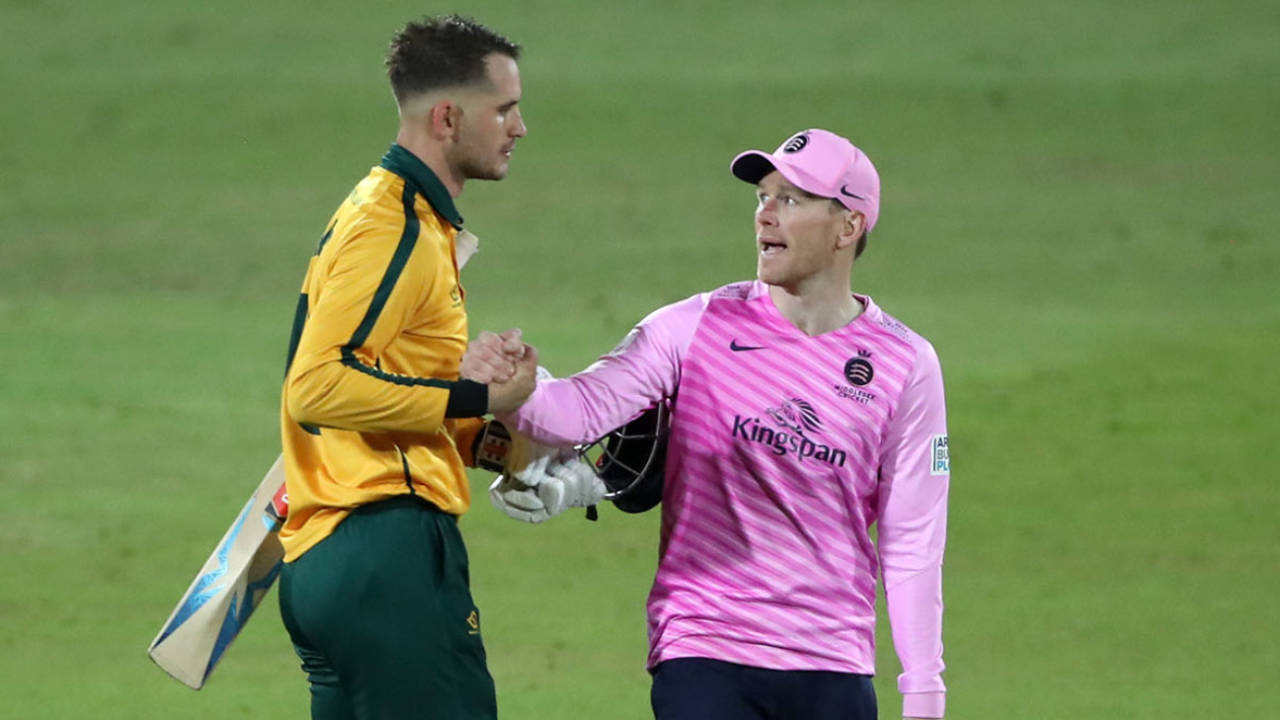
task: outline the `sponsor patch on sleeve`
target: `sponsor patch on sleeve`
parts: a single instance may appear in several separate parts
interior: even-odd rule
[[[944,434],[933,435],[931,441],[931,465],[930,474],[934,476],[949,475],[950,469],[948,443],[948,435]]]

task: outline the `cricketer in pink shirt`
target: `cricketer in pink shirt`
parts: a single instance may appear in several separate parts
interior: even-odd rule
[[[904,672],[897,679],[907,717],[943,717],[941,568],[945,541],[949,462],[943,383],[938,357],[930,343],[878,307],[870,297],[851,293],[845,271],[843,296],[854,319],[816,334],[803,331],[779,308],[794,299],[784,293],[804,283],[789,281],[777,255],[791,251],[802,262],[800,235],[773,231],[771,212],[793,188],[820,197],[854,196],[845,206],[862,213],[866,229],[875,223],[879,180],[867,159],[858,176],[857,155],[823,179],[821,160],[854,147],[847,140],[818,129],[794,135],[773,154],[745,153],[734,161],[734,173],[761,186],[757,223],[761,280],[733,284],[660,308],[641,321],[610,353],[572,377],[541,382],[524,406],[502,420],[538,442],[562,446],[594,441],[666,397],[673,402],[665,470],[658,569],[647,603],[650,669],[675,658],[705,658],[759,668],[875,674],[875,583],[882,572],[894,644]],[[762,157],[768,166],[752,170]]]

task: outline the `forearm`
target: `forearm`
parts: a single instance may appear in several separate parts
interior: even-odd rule
[[[937,718],[942,716],[945,706],[945,686],[940,675],[945,668],[941,636],[943,609],[941,582],[941,567],[940,563],[909,574],[885,568],[885,594],[894,647],[903,669],[898,679],[898,689],[903,694],[903,717]]]
[[[572,377],[539,383],[538,388],[522,408],[512,415],[504,416],[503,420],[522,433],[542,443],[562,446],[592,442],[623,424],[663,398],[662,389],[635,382],[620,382],[614,373],[599,374],[588,371]]]
[[[674,396],[684,355],[690,343],[705,300],[704,296],[694,296],[686,300],[657,310],[638,325],[609,353],[601,357],[587,369],[568,378],[541,383],[525,405],[506,419],[521,432],[543,443],[560,445],[593,442],[663,400]]]
[[[488,391],[484,385],[465,380],[453,381],[390,375],[355,368],[335,360],[320,363],[308,369],[292,372],[286,382],[286,402],[289,414],[295,421],[307,425],[365,432],[382,432],[401,431],[427,433],[439,430],[447,417],[466,417],[484,414]]]

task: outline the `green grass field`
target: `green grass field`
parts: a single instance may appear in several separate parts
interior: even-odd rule
[[[278,391],[290,322],[305,263],[331,211],[392,140],[396,120],[380,65],[387,39],[404,20],[432,11],[468,11],[524,43],[525,138],[506,182],[468,185],[458,205],[484,248],[464,273],[473,331],[521,326],[557,374],[581,369],[653,307],[753,274],[750,189],[727,174],[728,159],[744,147],[772,148],[793,130],[822,125],[849,135],[875,158],[884,182],[881,220],[854,284],[936,344],[946,373],[954,454],[945,636],[950,719],[1268,717],[1280,703],[1280,499],[1274,461],[1280,417],[1280,255],[1275,228],[1280,227],[1280,10],[1271,2],[911,2],[681,3],[463,2],[448,8],[405,3],[149,3],[0,0],[0,352],[0,716],[24,719],[306,717],[306,687],[271,595],[203,692],[188,691],[148,662],[143,650],[278,450]],[[656,515],[626,516],[606,507],[595,525],[570,516],[539,528],[508,521],[480,500],[462,522],[504,718],[649,718],[643,604],[656,556]],[[878,684],[883,718],[898,716],[897,662],[882,631]]]

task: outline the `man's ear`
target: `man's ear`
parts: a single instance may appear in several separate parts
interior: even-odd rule
[[[865,217],[861,211],[846,210],[842,214],[840,231],[837,242],[837,249],[853,246],[863,234],[863,229],[865,225]]]
[[[428,112],[429,120],[429,128],[433,138],[442,139],[456,140],[461,117],[461,108],[451,100],[441,100],[430,107]]]

